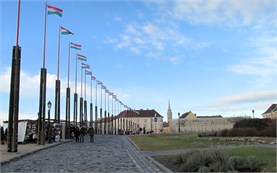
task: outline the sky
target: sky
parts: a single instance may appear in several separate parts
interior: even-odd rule
[[[190,111],[199,115],[220,115],[227,117],[252,116],[253,109],[255,117],[262,118],[261,114],[272,104],[277,102],[277,54],[277,0],[239,0],[225,1],[221,0],[147,1],[136,1],[86,0],[81,1],[49,0],[47,4],[63,9],[62,17],[55,15],[47,15],[46,48],[47,85],[46,102],[51,101],[54,106],[55,88],[55,82],[57,73],[59,24],[74,33],[74,35],[61,35],[60,46],[61,113],[61,119],[65,119],[65,94],[67,83],[68,43],[72,42],[82,45],[82,50],[78,51],[71,49],[70,56],[71,120],[73,116],[73,99],[75,76],[75,53],[87,56],[90,69],[95,77],[99,80],[126,105],[133,109],[154,109],[163,116],[166,122],[169,99],[174,118],[178,118],[178,112],[183,113]],[[22,49],[21,54],[20,93],[19,104],[19,119],[36,119],[39,108],[39,92],[40,70],[42,66],[45,1],[30,1],[22,0],[19,35],[19,45]],[[17,0],[1,0],[0,5],[0,95],[0,121],[8,120],[12,48],[15,44],[16,37],[17,7]],[[87,75],[86,101],[91,102],[90,87],[90,80]],[[78,92],[80,96],[80,62],[78,62]],[[93,80],[92,101],[95,105],[95,84]],[[100,92],[98,87],[98,106],[100,106]],[[103,95],[102,102],[103,109],[105,100]],[[52,108],[50,116],[54,117]]]

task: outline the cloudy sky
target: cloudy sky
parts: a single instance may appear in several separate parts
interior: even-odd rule
[[[73,98],[75,70],[75,53],[86,55],[94,76],[99,80],[125,104],[134,109],[155,109],[166,118],[169,99],[175,119],[178,112],[182,113],[191,111],[199,115],[252,116],[252,110],[255,110],[255,116],[259,117],[273,103],[277,103],[277,60],[276,56],[277,44],[277,0],[237,0],[225,1],[221,0],[147,1],[60,1],[54,0],[48,1],[50,5],[63,9],[63,16],[51,15],[47,16],[46,64],[47,72],[47,94],[46,99],[54,103],[54,93],[57,70],[58,38],[58,29],[60,25],[72,31],[74,35],[61,35],[61,60],[60,64],[61,94],[61,119],[65,118],[65,93],[67,82],[68,45],[70,41],[82,45],[82,51],[71,50],[70,86],[71,90],[71,108],[73,108]],[[38,112],[40,69],[42,65],[44,17],[44,1],[28,1],[22,0],[19,44],[22,48],[21,57],[21,73],[19,118],[36,118]],[[8,114],[12,46],[15,45],[15,39],[17,12],[17,0],[7,1],[0,1],[0,14],[1,18],[0,31],[0,89],[1,97],[0,110],[1,120],[7,120]],[[90,103],[90,80],[87,76],[87,99]],[[93,80],[93,89],[92,102],[95,103],[95,84]],[[78,91],[80,96],[80,73],[79,69],[78,74]],[[100,93],[98,88],[98,105]],[[80,61],[77,66],[80,70]]]

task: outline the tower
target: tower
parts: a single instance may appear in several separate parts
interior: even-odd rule
[[[169,99],[168,105],[167,118],[168,122],[172,120],[172,112],[170,106],[170,101]]]

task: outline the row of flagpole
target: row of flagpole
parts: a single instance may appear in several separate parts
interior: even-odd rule
[[[92,75],[92,72],[87,70],[83,71],[83,69],[89,69],[90,65],[81,62],[81,91],[79,117],[80,119],[79,126],[88,125],[87,118],[86,84],[86,76],[90,75],[91,82],[90,117],[90,122],[89,126],[93,126],[98,134],[119,134],[119,117],[117,117],[118,122],[116,127],[116,114],[125,109],[129,110],[130,108],[117,99],[116,95],[109,91],[106,86]],[[16,46],[13,46],[13,52],[11,73],[10,96],[8,130],[8,141],[7,152],[17,152],[18,120],[20,73],[21,49],[18,44],[19,40],[20,3],[20,0],[18,0],[18,16],[16,30]],[[42,66],[40,76],[39,108],[38,117],[38,145],[45,145],[45,125],[46,89],[46,80],[47,76],[46,61],[46,43],[47,15],[55,14],[61,17],[63,10],[53,6],[48,5],[47,0],[45,1],[44,28]],[[60,123],[60,80],[59,76],[60,54],[60,35],[73,35],[73,33],[65,28],[59,25],[58,46],[57,78],[56,80],[55,95],[55,123]],[[78,50],[81,50],[81,45],[69,41],[68,56],[68,77],[66,93],[66,107],[65,138],[70,138],[70,61],[71,48]],[[77,74],[78,60],[83,61],[87,60],[86,56],[76,53],[75,76],[75,91],[74,96],[73,119],[73,123],[76,128],[78,125],[78,104],[77,81]],[[92,88],[92,81],[95,81],[95,118],[93,122],[93,119]],[[98,84],[101,86],[100,118],[98,118],[97,91]],[[102,113],[102,90],[105,89],[105,103],[104,118]],[[84,106],[83,103],[82,82],[83,72],[85,72],[85,81]],[[112,96],[112,109],[110,113],[109,100]],[[108,112],[106,109],[106,95],[108,95]],[[118,108],[116,113],[116,101],[118,104]],[[50,113],[48,113],[48,120],[50,120]],[[104,128],[102,127],[103,123],[101,122],[104,120]],[[126,122],[126,127],[128,121],[122,120]],[[108,130],[107,128],[106,123],[108,123]],[[98,127],[98,122],[101,125]],[[120,104],[122,108],[120,111]]]
[[[85,69],[90,69],[90,65],[83,62],[83,61],[87,61],[87,57],[83,55],[76,53],[75,70],[75,90],[74,97],[73,118],[73,122],[75,126],[77,126],[78,114],[78,104],[77,81],[77,76],[78,60],[82,61],[81,65],[81,93],[80,97],[79,118],[79,126],[85,125],[87,128],[87,110],[86,87],[86,76],[90,75],[92,80],[94,80],[96,84],[95,87],[96,94],[95,95],[95,117],[94,126],[98,134],[99,130],[101,135],[103,130],[102,123],[103,118],[102,101],[102,90],[105,89],[105,103],[106,101],[106,94],[108,94],[108,103],[111,95],[112,99],[112,108],[111,121],[114,121],[115,114],[113,106],[114,101],[123,106],[123,110],[125,108],[131,109],[125,105],[111,92],[107,88],[103,83],[98,80],[93,76],[91,71]],[[63,10],[53,6],[48,5],[46,0],[45,6],[44,39],[43,67],[41,71],[41,82],[40,111],[39,113],[41,121],[39,121],[39,125],[41,132],[39,135],[43,136],[43,125],[45,121],[45,111],[46,79],[45,56],[46,31],[47,19],[47,15],[51,14],[55,14],[61,17]],[[55,91],[55,122],[60,123],[60,71],[59,67],[60,63],[60,51],[61,35],[73,35],[73,33],[67,29],[59,25],[58,46],[58,52],[57,73],[57,77]],[[81,45],[69,41],[68,56],[68,77],[66,93],[66,138],[70,138],[70,88],[69,84],[70,78],[70,60],[71,48],[78,50],[81,50]],[[98,84],[101,86],[101,94],[100,117],[98,118],[97,92]],[[93,117],[92,91],[92,81],[91,82],[91,91],[90,114],[90,124],[92,127]],[[110,112],[105,109],[104,115],[105,117],[104,122],[110,121]],[[83,72],[84,74],[85,82],[84,99],[82,89],[83,76]],[[39,144],[44,144],[43,138]],[[98,122],[100,122],[100,127],[98,127]],[[103,125],[106,127],[106,124]],[[108,107],[109,109],[109,102]],[[116,127],[116,120],[115,125]]]

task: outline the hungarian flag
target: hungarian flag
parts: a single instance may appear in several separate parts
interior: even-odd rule
[[[77,50],[81,50],[81,45],[70,42],[70,48],[76,49]]]
[[[61,28],[61,34],[65,35],[69,35],[70,34],[75,35],[70,31],[61,26],[60,30]]]
[[[90,65],[83,63],[82,64],[82,68],[84,69],[85,68],[89,69],[90,67]]]
[[[92,76],[91,77],[92,80],[96,80],[96,77]]]
[[[48,15],[53,14],[55,14],[61,17],[62,15],[63,10],[53,6],[47,5],[47,9]]]
[[[97,83],[102,85],[102,82],[98,80],[96,80]]]
[[[79,54],[76,54],[76,55],[78,59],[78,60],[87,61],[87,57]]]
[[[85,70],[85,75],[92,75],[92,72],[90,71]]]

